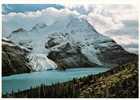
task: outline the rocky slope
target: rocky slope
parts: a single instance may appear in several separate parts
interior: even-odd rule
[[[80,34],[76,33],[73,33],[72,35],[68,33],[56,33],[49,35],[49,38],[46,44],[46,48],[50,50],[48,57],[49,58],[56,62],[59,67],[79,67],[77,66],[83,67],[87,67],[91,66],[93,67],[97,65],[109,67],[113,67],[117,66],[130,62],[136,56],[135,54],[131,54],[126,51],[119,45],[116,42],[109,38],[101,35],[99,35],[96,39],[94,34],[82,33],[79,35]],[[82,37],[81,38],[80,42],[79,40],[78,42],[76,38],[79,38],[80,37]],[[88,35],[83,36],[81,35],[86,34]],[[80,36],[76,37],[77,35],[77,34]]]
[[[113,68],[106,72],[95,75],[92,75],[78,79],[74,79],[71,81],[63,83],[59,83],[51,86],[40,85],[42,86],[35,88],[28,89],[30,90],[21,91],[14,93],[3,95],[3,97],[13,98],[17,97],[18,98],[24,97],[33,98],[90,98],[88,97],[93,98],[138,98],[138,59],[136,58],[130,63]]]
[[[29,51],[27,50],[29,49],[24,48],[14,44],[14,43],[6,39],[2,39],[2,76],[5,76],[14,74],[23,73],[30,72],[32,69],[30,65],[28,64],[28,60],[26,56]]]

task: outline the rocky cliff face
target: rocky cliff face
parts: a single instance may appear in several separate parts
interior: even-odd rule
[[[5,76],[14,74],[23,73],[30,72],[32,70],[30,65],[28,63],[28,58],[27,60],[26,55],[28,51],[24,48],[20,47],[16,45],[10,41],[5,39],[2,39],[2,76]]]
[[[73,35],[66,33],[55,33],[50,35],[49,34],[49,38],[46,43],[46,48],[50,50],[48,57],[49,58],[56,62],[59,67],[79,67],[77,66],[84,67],[93,67],[97,65],[109,67],[113,67],[130,62],[132,60],[133,60],[136,55],[132,54],[131,54],[126,51],[119,45],[114,41],[111,39],[101,35],[95,39],[91,37],[94,37],[94,34],[90,34],[89,38],[86,36],[82,38],[81,39],[80,41],[76,41],[76,34],[78,33],[71,34]],[[81,33],[81,37],[82,35],[87,33]]]
[[[78,67],[89,67],[94,65],[95,66],[96,64],[89,61],[87,57],[83,54],[82,53],[80,48],[76,46],[72,46],[70,43],[66,43],[57,48],[59,50],[53,50],[49,53],[48,58],[49,58],[55,61],[59,67],[59,68],[63,68]]]

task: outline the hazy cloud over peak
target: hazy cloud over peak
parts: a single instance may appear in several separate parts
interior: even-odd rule
[[[137,53],[138,51],[138,18],[137,11],[134,6],[128,5],[91,5],[93,4],[86,5],[88,4],[82,5],[59,5],[55,4],[49,5],[42,4],[44,5],[5,5],[2,6],[3,14],[2,22],[3,28],[3,34],[7,33],[7,34],[14,30],[18,28],[24,28],[28,30],[32,28],[35,24],[40,23],[45,23],[48,25],[60,19],[64,19],[71,16],[82,17],[86,18],[89,22],[89,23],[95,27],[97,31],[104,35],[108,36],[112,38],[118,43],[122,45],[128,51]],[[22,8],[24,6],[23,10]]]

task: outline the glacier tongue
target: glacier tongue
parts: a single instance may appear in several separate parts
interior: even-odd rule
[[[52,69],[56,69],[57,67],[57,65],[51,60],[47,58],[46,54],[45,54],[31,53],[28,57],[30,60],[30,64],[32,65],[32,69],[35,71],[42,71]]]

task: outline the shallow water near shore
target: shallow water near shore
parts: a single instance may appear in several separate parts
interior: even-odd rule
[[[74,78],[78,78],[90,75],[92,74],[93,75],[109,70],[109,68],[99,67],[96,67],[92,68],[75,68],[67,69],[64,71],[55,70],[51,70],[40,72],[36,72],[21,74],[14,75],[3,77],[2,78],[2,92],[3,94],[13,92],[11,91],[16,92],[19,90],[24,90],[32,88],[30,87],[35,87],[41,85],[39,84],[44,84],[49,85],[54,84],[60,82],[65,82],[73,79]]]

